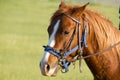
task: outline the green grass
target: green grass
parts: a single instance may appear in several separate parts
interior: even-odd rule
[[[42,45],[48,44],[47,43],[48,39],[47,30],[46,30],[49,23],[50,18],[53,13],[58,7],[59,2],[56,1],[56,2],[53,1],[51,2],[47,0],[0,0],[0,80],[92,80],[93,78],[89,70],[84,62],[83,63],[83,73],[79,73],[79,71],[77,63],[76,62],[76,67],[74,70],[72,65],[70,68],[70,70],[68,73],[64,74],[63,74],[60,72],[59,72],[57,77],[45,77],[41,75],[39,68],[39,62],[41,59],[43,54],[43,50]],[[101,13],[102,13],[111,20],[117,27],[118,23],[118,12],[117,7],[100,5],[101,4],[95,5],[97,4],[91,4],[89,7],[93,9],[95,9]]]

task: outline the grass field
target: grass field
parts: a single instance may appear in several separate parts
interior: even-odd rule
[[[48,39],[47,30],[46,30],[49,23],[50,17],[52,14],[58,7],[59,2],[55,2],[46,0],[0,0],[0,80],[92,80],[93,78],[90,72],[85,63],[83,63],[83,73],[79,73],[78,66],[77,64],[75,69],[74,70],[72,65],[68,73],[64,74],[63,74],[60,72],[59,72],[57,77],[45,77],[41,75],[39,68],[39,62],[41,59],[43,54],[43,50],[42,45],[48,44],[47,43]],[[119,19],[118,18],[118,9],[117,7],[101,5],[99,4],[92,4],[88,7],[94,9],[103,14],[108,18],[117,26],[118,26]],[[79,4],[77,3],[69,3],[72,4]]]

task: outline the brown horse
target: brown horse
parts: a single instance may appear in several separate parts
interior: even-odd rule
[[[43,58],[40,63],[40,65],[41,73],[46,76],[56,76],[57,73],[59,69],[65,69],[65,72],[67,72],[69,67],[70,63],[76,60],[80,60],[80,62],[82,58],[86,57],[85,60],[94,77],[94,80],[120,80],[120,44],[116,44],[120,41],[120,31],[116,28],[115,28],[111,22],[99,14],[91,10],[87,9],[86,8],[89,3],[88,3],[83,6],[73,6],[67,5],[63,2],[61,2],[60,6],[59,4],[59,9],[55,12],[51,19],[51,22],[48,28],[49,39],[48,46],[44,46],[45,48],[45,52]],[[102,51],[102,54],[98,54],[98,53]]]

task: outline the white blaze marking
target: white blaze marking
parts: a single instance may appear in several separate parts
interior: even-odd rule
[[[54,27],[52,34],[51,33],[50,38],[48,44],[50,47],[54,47],[55,43],[55,36],[59,26],[60,22],[60,20],[58,20]],[[44,54],[43,58],[41,62],[41,65],[45,64],[45,62],[47,62],[50,55],[50,53],[48,52],[44,52]],[[53,68],[48,72],[52,74],[53,74],[56,68],[57,67]],[[43,66],[42,67],[43,69]]]
[[[54,40],[56,32],[57,32],[59,26],[60,20],[58,20],[54,27],[52,34],[51,33],[50,38],[48,44],[51,48],[52,47],[55,45],[55,40]],[[51,53],[45,52],[45,57],[44,55],[45,59],[43,60],[47,61],[50,54]]]

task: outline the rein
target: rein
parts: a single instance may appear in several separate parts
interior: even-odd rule
[[[100,52],[95,53],[87,56],[83,56],[83,48],[86,47],[87,47],[86,36],[87,36],[88,28],[88,24],[87,22],[83,22],[87,25],[85,25],[85,29],[83,33],[81,39],[80,36],[80,28],[81,22],[80,24],[80,19],[78,19],[78,20],[66,14],[64,14],[65,16],[71,19],[75,22],[76,22],[76,26],[73,32],[73,33],[70,38],[67,44],[63,50],[57,50],[47,45],[48,46],[42,46],[44,47],[44,51],[48,52],[53,55],[57,57],[58,59],[58,66],[59,64],[62,68],[61,72],[62,71],[64,73],[68,72],[69,70],[69,68],[70,64],[78,60],[79,60],[80,69],[80,73],[82,71],[81,62],[82,59],[84,59],[92,57],[103,53],[113,48],[119,44],[120,44],[120,40],[119,42],[104,50]],[[73,40],[76,33],[77,31],[78,40],[78,44],[77,46],[73,48],[68,51],[68,49],[71,45]],[[76,58],[74,60],[74,58],[69,60],[65,60],[67,59],[65,58],[74,52],[77,51],[77,55],[78,54]]]

